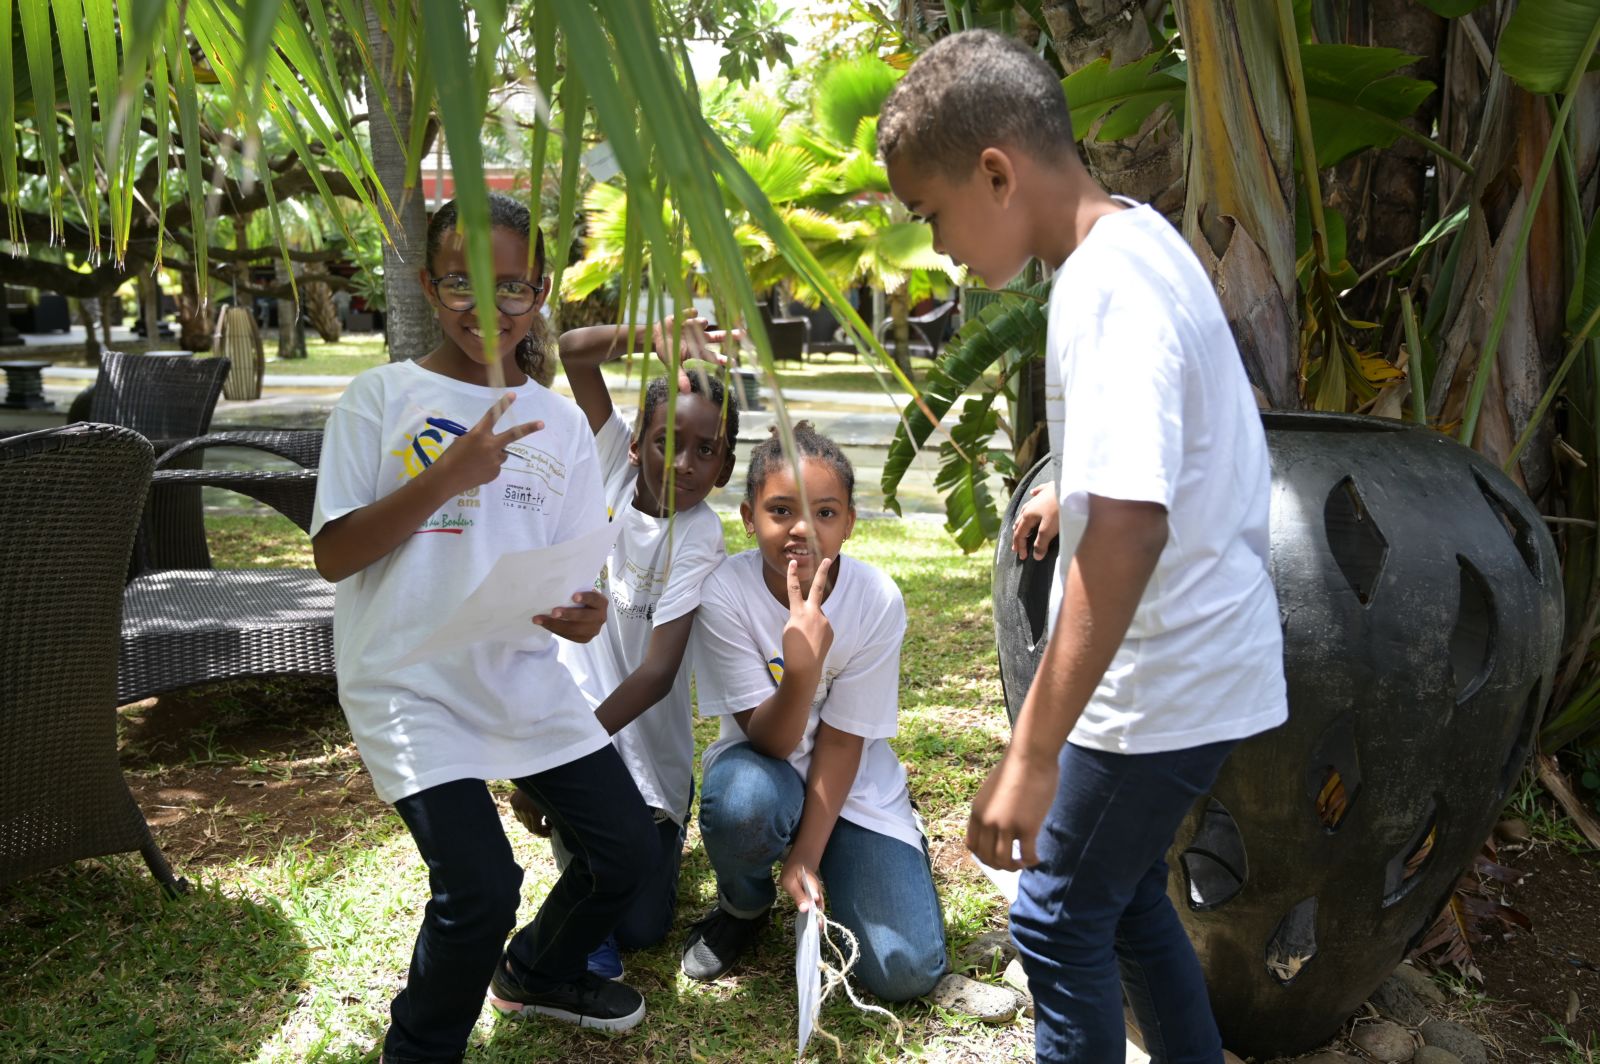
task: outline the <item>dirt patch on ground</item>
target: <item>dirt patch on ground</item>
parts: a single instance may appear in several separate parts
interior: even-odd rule
[[[333,682],[322,678],[290,679],[209,685],[134,704],[121,709],[121,755],[130,787],[164,853],[181,868],[229,861],[249,854],[274,850],[290,840],[318,835],[341,836],[353,819],[386,813],[388,807],[375,796],[340,711]]]
[[[1581,1060],[1558,1042],[1546,1042],[1560,1026],[1575,1046],[1600,1050],[1600,856],[1575,854],[1561,846],[1538,844],[1512,857],[1501,851],[1502,861],[1525,874],[1519,883],[1507,887],[1506,901],[1531,919],[1534,929],[1487,942],[1478,948],[1478,965],[1486,979],[1482,991],[1492,999],[1485,1036],[1499,1044],[1507,1061]]]

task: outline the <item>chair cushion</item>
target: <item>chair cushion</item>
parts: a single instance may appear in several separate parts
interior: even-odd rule
[[[118,703],[122,704],[193,684],[257,675],[289,673],[331,675],[334,671],[332,632],[334,587],[312,570],[236,570],[172,569],[155,571],[129,582],[125,591],[118,675]]]

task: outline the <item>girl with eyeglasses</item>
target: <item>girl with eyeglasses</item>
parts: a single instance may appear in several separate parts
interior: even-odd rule
[[[404,987],[394,999],[382,1059],[390,1064],[461,1060],[487,991],[502,1014],[543,1015],[585,1026],[625,1031],[644,1016],[639,992],[588,972],[585,961],[614,928],[659,857],[658,830],[624,762],[559,657],[553,634],[579,643],[593,639],[606,622],[606,598],[593,589],[596,573],[573,574],[573,605],[533,618],[524,639],[471,646],[397,669],[393,662],[434,635],[437,626],[483,579],[501,554],[605,533],[608,516],[594,438],[584,412],[537,381],[543,362],[544,243],[525,206],[508,196],[490,195],[496,314],[492,336],[480,329],[454,203],[444,204],[431,220],[421,277],[443,337],[428,357],[369,369],[353,380],[327,422],[312,533],[318,571],[336,583],[335,642],[341,702],[378,796],[395,805],[428,867],[431,890]],[[522,877],[487,785],[489,779],[510,779],[543,810],[574,854],[531,922],[506,941],[516,922]],[[497,361],[504,375],[505,391],[489,387],[489,366]]]

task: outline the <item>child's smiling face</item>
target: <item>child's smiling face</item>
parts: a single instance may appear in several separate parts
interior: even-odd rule
[[[746,530],[755,536],[766,569],[766,584],[786,602],[788,563],[795,561],[802,591],[807,593],[822,558],[836,559],[843,544],[853,532],[856,515],[843,480],[831,463],[806,456],[799,465],[811,513],[809,521],[802,511],[799,486],[791,468],[782,461],[773,463],[753,502],[740,504]],[[837,573],[836,563],[829,572]]]
[[[512,315],[495,306],[494,317],[497,333],[491,337],[481,336],[478,309],[454,310],[442,304],[436,284],[449,285],[454,278],[465,279],[468,275],[465,241],[458,233],[446,234],[431,260],[421,272],[421,283],[435,311],[445,339],[475,364],[488,365],[492,360],[514,368],[514,350],[532,327],[544,298],[542,291],[526,312]],[[536,262],[529,266],[529,242],[520,234],[505,227],[496,227],[490,232],[495,285],[510,282],[540,283],[543,264]]]
[[[629,460],[640,467],[634,505],[644,512],[663,517],[671,511],[685,511],[702,502],[714,488],[727,484],[734,466],[732,442],[726,438],[721,405],[702,393],[691,392],[676,396],[673,441],[676,454],[672,506],[664,499],[667,466],[666,437],[667,402],[657,404],[643,433],[630,444]]]

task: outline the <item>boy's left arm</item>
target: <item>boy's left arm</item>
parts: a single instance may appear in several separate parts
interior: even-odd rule
[[[682,663],[693,625],[695,610],[656,626],[652,630],[644,661],[596,708],[595,715],[609,735],[614,735],[669,694]]]
[[[811,908],[810,893],[822,898],[822,888],[815,872],[856,777],[864,745],[864,737],[840,730],[824,722],[818,723],[806,781],[803,811],[792,848],[782,867],[780,882],[802,912]]]
[[[973,801],[966,845],[979,860],[997,869],[1013,869],[1037,864],[1036,839],[1057,791],[1060,750],[1121,644],[1167,540],[1167,510],[1160,503],[1124,501],[1091,494],[1086,527],[1068,569],[1060,611],[1036,675],[1017,718],[1010,746]],[[1020,861],[1013,857],[1013,842],[1020,843]]]

